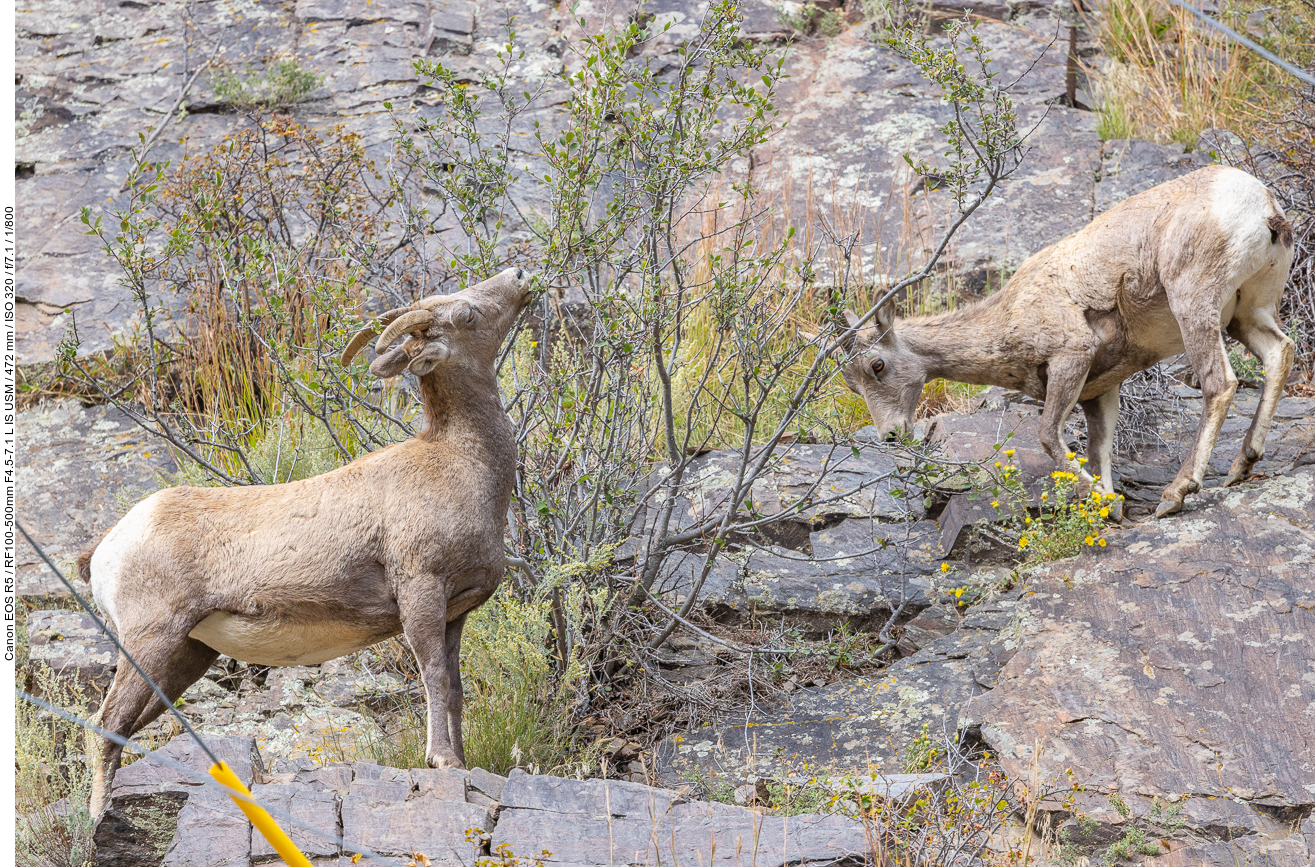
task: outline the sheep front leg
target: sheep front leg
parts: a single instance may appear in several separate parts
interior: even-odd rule
[[[1280,329],[1270,309],[1263,308],[1236,315],[1229,327],[1229,334],[1243,344],[1264,363],[1265,383],[1263,393],[1250,427],[1244,439],[1239,453],[1234,460],[1223,486],[1230,486],[1244,480],[1250,473],[1256,462],[1263,457],[1267,434],[1294,360],[1294,344]]]
[[[460,647],[462,633],[468,612],[462,614],[446,626],[446,643],[447,665],[450,678],[450,684],[447,695],[446,720],[451,745],[461,767],[465,767],[464,742],[462,727],[464,699],[460,665]]]
[[[1091,361],[1091,355],[1071,355],[1053,358],[1047,368],[1045,403],[1039,423],[1038,436],[1042,447],[1059,468],[1066,469],[1079,476],[1078,492],[1082,495],[1089,491],[1093,480],[1070,453],[1062,434],[1064,424],[1075,404],[1086,381]]]
[[[1081,403],[1087,424],[1087,447],[1090,469],[1095,472],[1094,489],[1104,497],[1113,495],[1112,447],[1115,428],[1119,413],[1119,395],[1121,383],[1103,394]],[[1114,500],[1109,503],[1111,514],[1117,522],[1122,516],[1122,501]]]
[[[449,735],[449,698],[453,679],[449,661],[447,638],[448,625],[446,621],[447,605],[445,582],[438,581],[436,588],[430,585],[431,592],[420,600],[399,598],[404,632],[415,654],[425,691],[427,707],[427,735],[426,762],[432,768],[464,768],[464,763],[454,748]]]

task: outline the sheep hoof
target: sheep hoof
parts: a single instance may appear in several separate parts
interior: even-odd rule
[[[1223,487],[1231,487],[1245,480],[1249,473],[1235,470],[1230,472],[1223,482]]]
[[[1116,523],[1121,523],[1124,515],[1123,501],[1116,499],[1110,503],[1109,508],[1111,520]]]
[[[1162,500],[1158,505],[1154,516],[1158,519],[1178,512],[1183,508],[1183,502],[1172,500]]]

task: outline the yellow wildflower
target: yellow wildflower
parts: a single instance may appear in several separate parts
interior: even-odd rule
[[[1044,491],[1040,496],[1040,497],[1042,501],[1046,501],[1048,498],[1048,494]]]
[[[1029,542],[1028,536],[1021,536],[1019,540],[1019,545],[1020,549],[1026,548]]]
[[[1083,458],[1078,458],[1079,465],[1080,464],[1085,465],[1088,461],[1089,460],[1085,457],[1081,457]]]
[[[1108,518],[1110,513],[1109,508],[1107,507],[1102,507],[1099,513],[1101,518]]]
[[[1024,521],[1026,525],[1032,523],[1032,519],[1029,517],[1025,517]]]
[[[1014,449],[1009,449],[1004,452],[1006,457],[1010,458],[1014,455],[1015,451]]]
[[[950,567],[946,561],[941,564],[941,569],[942,573],[948,572]]]
[[[1066,453],[1066,455],[1067,460],[1072,460],[1076,457],[1076,453],[1074,452],[1070,452]]]
[[[1099,546],[1104,547],[1106,546],[1106,539],[1102,537],[1102,538],[1098,539],[1098,542]]]
[[[1000,461],[996,461],[994,464],[995,467],[999,468],[1003,465]]]
[[[994,508],[998,508],[999,504],[998,501],[992,501],[991,506]]]

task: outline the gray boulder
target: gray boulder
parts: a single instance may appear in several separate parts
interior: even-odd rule
[[[1018,608],[1020,631],[1008,642],[1017,652],[999,674],[997,687],[978,701],[974,713],[1006,772],[1024,778],[1035,761],[1043,779],[1057,779],[1070,767],[1093,794],[1118,792],[1137,816],[1147,817],[1156,801],[1180,804],[1186,826],[1216,838],[1278,831],[1288,815],[1303,816],[1315,807],[1315,749],[1310,718],[1315,702],[1314,598],[1310,583],[1315,567],[1315,468],[1305,467],[1267,480],[1200,494],[1194,509],[1172,520],[1144,524],[1121,533],[1117,544],[1039,570]],[[1095,819],[1115,822],[1113,809],[1099,798],[1087,808]]]

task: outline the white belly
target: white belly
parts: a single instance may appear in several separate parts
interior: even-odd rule
[[[203,620],[188,635],[225,655],[241,661],[273,666],[312,665],[352,653],[380,640],[377,634],[338,622],[294,623],[272,619],[251,618],[226,612],[215,612]]]

